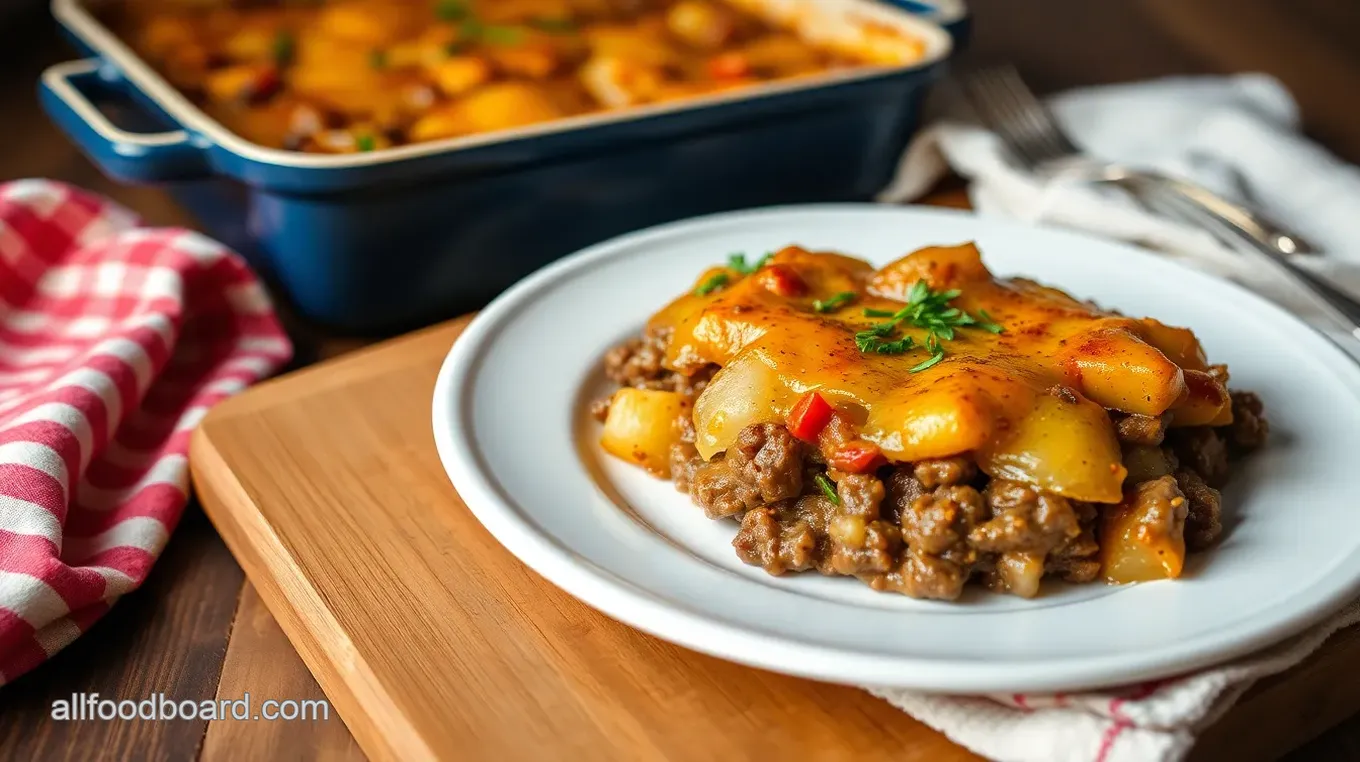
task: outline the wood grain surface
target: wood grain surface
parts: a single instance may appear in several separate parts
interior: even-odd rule
[[[212,699],[243,580],[242,572],[197,506],[191,506],[141,590],[120,602],[88,632],[36,672],[0,690],[0,760],[66,759],[74,762],[95,759],[183,760],[198,748],[209,723],[198,720],[160,722],[142,719],[61,723],[50,719],[51,702],[79,693],[97,693],[104,697],[145,699],[158,692],[177,701]]]
[[[384,760],[463,758],[638,760],[768,759],[967,760],[976,758],[925,726],[865,692],[741,667],[665,643],[599,615],[532,573],[495,542],[459,500],[440,465],[430,430],[429,405],[437,369],[465,321],[456,321],[264,384],[212,410],[196,434],[191,455],[197,491],[215,524],[368,756]],[[1196,759],[1272,760],[1360,708],[1360,631],[1337,637],[1301,668],[1262,683],[1204,737]]]
[[[313,739],[312,729],[288,724],[213,722],[206,733],[222,740],[206,741],[201,723],[63,724],[50,720],[48,697],[75,690],[96,690],[122,699],[159,691],[184,699],[219,694],[219,682],[273,698],[312,697],[319,688],[279,629],[233,626],[265,617],[219,538],[192,507],[146,586],[122,600],[95,630],[32,674],[0,691],[0,759],[192,759],[198,754],[232,760],[231,747],[275,749],[282,759],[329,758],[331,746]],[[1360,162],[1360,107],[1354,99],[1360,62],[1360,4],[1345,0],[970,0],[976,20],[972,60],[1012,60],[1041,91],[1183,73],[1266,71],[1280,78],[1297,96],[1307,131],[1343,157]],[[37,106],[33,85],[42,67],[73,57],[40,2],[10,4],[0,28],[0,113],[5,114],[5,144],[0,150],[0,180],[37,175],[72,182],[125,203],[152,224],[194,225],[159,189],[123,187],[104,177],[50,124]],[[1360,759],[1360,720],[1357,716],[1290,755],[1291,762]],[[303,361],[354,347],[301,329],[296,335]],[[226,648],[223,643],[251,632],[250,647]],[[254,740],[258,734],[287,742],[282,748]],[[317,732],[334,733],[340,724],[334,718]],[[1318,730],[1334,721],[1329,715],[1318,715]],[[1263,714],[1258,723],[1269,727],[1272,715]],[[1306,708],[1312,695],[1304,690],[1301,700]],[[201,615],[167,614],[203,609]]]

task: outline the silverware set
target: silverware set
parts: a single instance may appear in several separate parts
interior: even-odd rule
[[[1255,209],[1230,201],[1193,182],[1104,160],[1085,154],[1063,130],[1049,110],[1030,90],[1013,67],[1005,66],[974,71],[958,79],[959,91],[980,121],[997,134],[1019,165],[1040,177],[1110,185],[1125,191],[1151,211],[1209,231],[1234,250],[1251,257],[1297,284],[1319,308],[1360,341],[1360,302],[1298,265],[1292,258],[1320,253],[1307,239]]]

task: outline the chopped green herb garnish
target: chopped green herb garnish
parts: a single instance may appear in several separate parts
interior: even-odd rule
[[[494,45],[514,45],[522,41],[523,35],[519,29],[510,26],[488,25],[480,25],[476,36],[486,43]],[[468,33],[465,26],[464,34]]]
[[[569,18],[553,18],[545,17],[531,19],[529,24],[533,27],[541,31],[556,34],[567,34],[576,32],[578,29],[576,22]]]
[[[766,254],[752,265],[747,265],[745,253],[735,253],[729,256],[728,261],[728,267],[744,275],[749,275],[759,270],[765,266],[773,256],[772,252]]]
[[[469,43],[479,40],[486,26],[476,17],[469,14],[465,19],[461,21],[459,29],[460,39]]]
[[[373,135],[363,134],[356,137],[355,145],[358,152],[369,152],[375,150],[376,146],[376,141]]]
[[[295,38],[289,30],[279,30],[272,41],[272,57],[276,65],[285,66],[293,60],[295,52]]]
[[[903,337],[894,341],[884,341],[880,340],[872,344],[871,351],[878,354],[892,355],[904,353],[915,347],[914,340],[910,337]]]
[[[932,367],[940,362],[944,359],[945,355],[944,351],[940,350],[934,354],[928,359],[910,369],[910,372],[915,373],[923,371]]]
[[[466,0],[439,0],[435,9],[438,18],[445,21],[460,21],[466,18],[471,14]]]
[[[369,59],[369,64],[372,69],[379,70],[383,70],[387,68],[388,64],[388,55],[386,51],[381,49],[375,49],[370,52]]]
[[[447,44],[444,50],[446,55],[451,56],[456,56],[466,52],[471,45],[471,41],[464,39],[460,39]]]
[[[942,342],[954,340],[958,328],[978,328],[993,333],[1002,333],[1004,328],[993,321],[985,311],[979,311],[977,318],[958,308],[949,306],[949,302],[962,294],[958,289],[934,292],[924,280],[919,280],[909,291],[907,305],[895,312],[866,308],[862,313],[868,317],[879,317],[887,320],[855,334],[856,346],[864,353],[901,354],[917,346],[911,337],[904,336],[895,340],[888,340],[903,322],[928,332],[923,348],[931,354],[930,358],[910,369],[912,373],[921,372],[941,362],[946,357]]]
[[[814,481],[828,499],[835,505],[840,505],[841,501],[831,480],[824,474],[818,474],[814,477]]]
[[[985,310],[979,310],[978,314],[980,318],[976,323],[976,327],[994,334],[999,334],[1004,332],[1004,328],[1000,325],[994,322]]]
[[[707,279],[696,288],[694,292],[695,296],[705,296],[727,285],[730,279],[726,273],[717,273]]]
[[[854,300],[858,295],[854,292],[841,292],[824,301],[822,300],[814,300],[813,305],[814,311],[818,313],[828,313],[836,310]]]

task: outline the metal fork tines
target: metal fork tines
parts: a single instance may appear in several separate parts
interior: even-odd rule
[[[979,117],[993,129],[1024,167],[1042,175],[1066,175],[1088,180],[1119,184],[1132,180],[1144,183],[1173,181],[1151,172],[1140,171],[1084,155],[1063,130],[1048,108],[1037,99],[1012,65],[976,71],[962,80],[962,89]],[[1246,237],[1258,244],[1269,246],[1283,254],[1307,254],[1318,252],[1306,239],[1258,211],[1222,198],[1208,189],[1184,180],[1176,179],[1173,190],[1199,209],[1200,213],[1213,216],[1231,234]]]
[[[1058,124],[1051,112],[1032,93],[1012,66],[977,71],[961,80],[962,91],[977,116],[996,133],[1023,167],[1042,176],[1064,175],[1091,182],[1104,182],[1122,188],[1154,212],[1173,216],[1181,222],[1205,229],[1236,250],[1259,258],[1263,265],[1280,272],[1304,290],[1324,313],[1360,340],[1360,303],[1293,263],[1287,255],[1312,250],[1302,238],[1266,220],[1259,213],[1237,206],[1188,181],[1131,169],[1084,155]]]
[[[968,99],[983,121],[994,130],[1021,163],[1028,169],[1035,170],[1060,160],[1081,158],[1081,151],[1060,127],[1048,109],[1032,94],[1013,67],[1006,66],[977,71],[960,82]]]

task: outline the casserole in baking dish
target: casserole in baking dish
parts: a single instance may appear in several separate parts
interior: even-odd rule
[[[42,98],[53,118],[110,174],[125,181],[169,183],[210,232],[248,255],[284,292],[303,316],[342,330],[371,333],[400,329],[472,309],[538,266],[588,243],[658,222],[725,209],[800,201],[867,199],[885,184],[918,119],[921,101],[951,50],[950,36],[939,27],[872,0],[741,0],[742,10],[788,28],[815,28],[852,39],[866,28],[891,29],[920,45],[919,59],[907,64],[861,66],[710,94],[369,151],[326,155],[286,150],[248,141],[216,120],[171,84],[99,19],[104,12],[75,0],[54,0],[53,12],[91,59],[58,65],[43,75]],[[128,97],[162,127],[149,133],[120,129],[91,103],[94,95]]]

